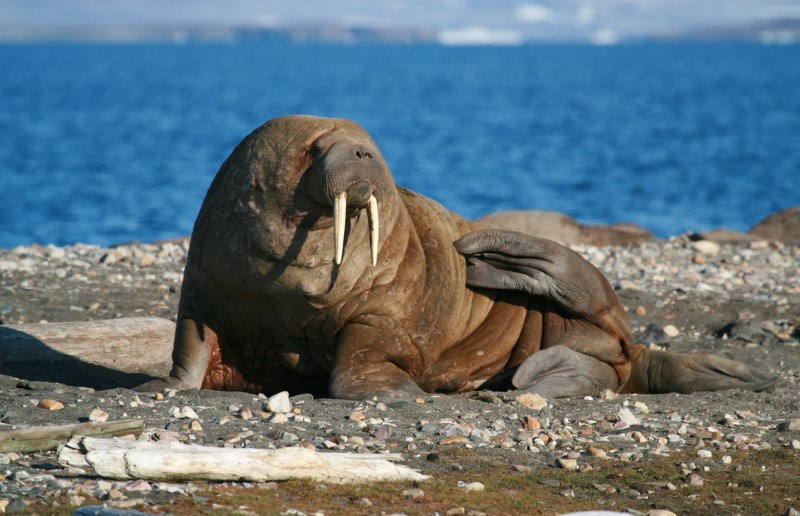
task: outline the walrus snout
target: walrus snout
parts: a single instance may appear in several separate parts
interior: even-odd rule
[[[349,186],[346,190],[347,196],[347,203],[348,207],[357,208],[361,209],[365,207],[369,199],[373,194],[374,188],[368,181],[359,181]]]
[[[345,245],[345,230],[348,208],[359,210],[367,208],[370,238],[371,263],[374,267],[377,263],[377,257],[379,234],[379,220],[378,199],[382,198],[382,191],[390,189],[393,184],[388,168],[377,148],[361,139],[355,139],[334,133],[318,140],[314,145],[317,157],[310,171],[318,188],[317,198],[324,199],[333,207],[334,235],[334,258],[337,265],[341,264]]]

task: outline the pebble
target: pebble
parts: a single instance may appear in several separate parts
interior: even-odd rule
[[[374,437],[377,440],[385,440],[392,436],[392,427],[387,425],[382,425],[375,430]]]
[[[292,405],[287,391],[282,391],[268,398],[268,399],[265,405],[265,409],[274,413],[290,413],[292,409]]]
[[[639,419],[632,413],[630,409],[626,408],[621,408],[617,413],[617,417],[619,421],[624,423],[628,425],[639,425],[640,423]]]
[[[416,499],[422,498],[425,494],[423,490],[418,488],[409,488],[411,489],[406,489],[401,492],[405,498]]]
[[[178,407],[171,407],[169,415],[172,417],[178,419],[198,419],[198,415],[196,413],[190,406],[184,406],[179,409]]]
[[[241,407],[238,411],[238,415],[242,420],[246,421],[250,420],[253,416],[252,410],[247,407]]]
[[[781,423],[777,426],[779,431],[789,431],[793,432],[800,431],[800,419],[793,419]]]
[[[711,458],[713,457],[713,453],[709,450],[703,449],[699,450],[698,449],[697,455],[698,457],[705,458]]]
[[[604,449],[592,446],[588,446],[588,450],[591,456],[599,458],[604,458],[607,456],[607,452]]]
[[[692,247],[696,250],[704,254],[709,255],[714,255],[718,254],[720,250],[720,246],[717,242],[710,240],[700,240],[692,243]]]
[[[558,463],[559,467],[564,469],[571,470],[577,470],[578,464],[576,459],[564,458],[559,458]]]
[[[269,413],[266,419],[268,423],[277,424],[281,424],[285,423],[289,421],[289,417],[284,413]]]
[[[675,325],[670,325],[672,324],[664,326],[663,330],[666,335],[671,338],[677,337],[680,333],[680,332],[677,327],[673,326]]]
[[[693,486],[703,486],[704,482],[704,480],[700,475],[693,473],[692,473],[688,475],[687,480],[688,483]]]
[[[60,402],[55,400],[49,399],[43,399],[38,402],[37,407],[42,409],[51,410],[60,410],[64,408],[64,405]]]
[[[516,401],[525,407],[534,410],[538,411],[546,407],[547,407],[548,403],[542,396],[537,393],[524,393],[515,397]]]
[[[477,482],[472,482],[468,483],[460,482],[458,483],[458,487],[465,491],[470,492],[484,492],[485,488],[484,484],[476,481]]]
[[[109,413],[99,408],[94,408],[90,413],[88,417],[89,421],[94,422],[106,422],[109,417]]]
[[[609,389],[605,389],[602,394],[601,396],[603,400],[609,401],[616,400],[619,396],[619,394],[613,390]]]
[[[20,498],[16,498],[8,503],[5,508],[5,513],[9,514],[22,513],[26,513],[28,504],[24,500]]]

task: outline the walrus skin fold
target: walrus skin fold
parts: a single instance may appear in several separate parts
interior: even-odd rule
[[[553,397],[597,394],[607,387],[621,392],[658,393],[740,388],[761,391],[778,381],[736,361],[705,354],[678,354],[653,351],[633,342],[628,317],[603,274],[576,253],[554,242],[519,233],[481,228],[429,199],[396,185],[378,148],[364,129],[353,121],[302,116],[274,118],[245,138],[222,166],[209,189],[194,227],[182,286],[170,376],[141,385],[142,390],[203,388],[272,393],[286,390],[293,394],[308,392],[340,398],[407,397],[429,392],[458,392],[481,389],[530,391]]]

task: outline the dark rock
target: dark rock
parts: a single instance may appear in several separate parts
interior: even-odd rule
[[[758,239],[758,237],[749,234],[723,228],[719,228],[713,230],[690,235],[690,239],[695,240],[709,240],[724,243],[736,243],[753,241]]]
[[[719,338],[727,337],[729,339],[760,344],[764,344],[773,339],[770,335],[761,329],[759,325],[752,321],[731,322],[716,332],[716,337]]]
[[[636,342],[646,344],[658,344],[656,345],[666,344],[669,342],[669,338],[660,326],[659,326],[651,322],[646,328],[644,332],[635,338]]]
[[[785,243],[796,244],[800,243],[800,206],[794,206],[775,213],[767,217],[750,229],[749,234],[761,238],[771,240],[778,240]]]
[[[27,503],[20,498],[16,498],[9,503],[6,507],[5,512],[7,514],[23,513],[27,512]]]
[[[377,428],[374,433],[374,438],[377,440],[385,440],[392,436],[392,427],[384,425]]]
[[[580,224],[574,219],[564,214],[556,212],[533,210],[517,211],[498,212],[484,216],[476,221],[489,227],[521,232],[544,238],[551,239],[564,245],[581,244],[598,246],[609,245],[626,245],[646,241],[654,238],[650,232],[638,225],[626,223],[607,225],[586,225]]]
[[[0,416],[0,422],[8,424],[14,424],[18,422],[20,416],[17,412],[13,411],[4,411]]]

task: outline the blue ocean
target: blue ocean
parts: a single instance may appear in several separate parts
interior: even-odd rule
[[[434,45],[357,45],[264,42],[233,44],[49,44],[0,46],[0,245],[89,243],[105,245],[130,241],[155,241],[189,234],[208,186],[222,162],[244,136],[273,116],[295,113],[352,118],[362,124],[378,143],[397,181],[472,219],[499,210],[536,209],[561,211],[586,223],[636,222],[661,237],[722,227],[744,231],[774,211],[800,204],[800,45],[646,43],[601,47],[578,45],[527,45],[516,47],[449,47]]]

